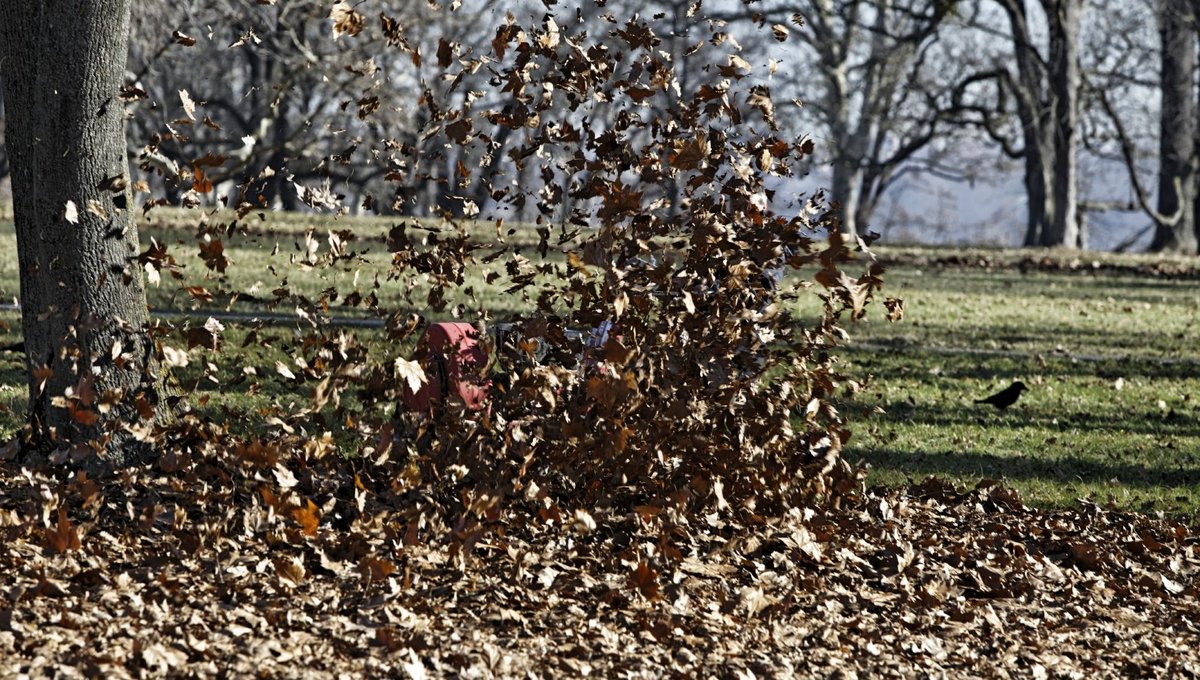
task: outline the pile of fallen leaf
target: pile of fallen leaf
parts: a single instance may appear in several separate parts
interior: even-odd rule
[[[633,511],[613,516],[536,519],[466,545],[429,537],[446,528],[420,524],[410,499],[393,489],[404,473],[400,465],[333,466],[265,446],[255,451],[222,450],[218,441],[202,459],[166,461],[104,480],[60,479],[43,472],[3,469],[0,540],[0,657],[12,674],[113,677],[159,675],[407,676],[626,675],[776,676],[897,673],[1012,676],[1177,676],[1199,672],[1197,580],[1200,544],[1190,527],[1085,505],[1073,510],[1043,511],[1024,508],[1014,492],[994,485],[964,492],[934,481],[910,489],[877,491],[839,509],[798,509],[775,518],[735,520],[716,512],[703,516]]]

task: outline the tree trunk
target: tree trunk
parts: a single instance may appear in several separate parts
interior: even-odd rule
[[[1195,254],[1197,250],[1196,221],[1194,211],[1196,189],[1194,173],[1196,136],[1197,128],[1195,118],[1196,32],[1191,23],[1191,13],[1189,0],[1160,0],[1159,12],[1161,43],[1161,81],[1162,103],[1160,122],[1160,143],[1157,212],[1163,216],[1180,215],[1174,225],[1156,221],[1154,238],[1150,247],[1151,251]]]
[[[1023,246],[1032,247],[1041,245],[1044,234],[1049,228],[1049,224],[1053,214],[1052,198],[1048,190],[1047,153],[1052,157],[1053,150],[1045,146],[1037,134],[1037,128],[1027,129],[1024,158],[1025,164],[1025,175],[1024,179],[1027,202],[1027,227]]]
[[[1050,16],[1050,83],[1053,141],[1055,152],[1052,168],[1053,218],[1050,222],[1050,229],[1043,233],[1042,245],[1078,248],[1080,241],[1078,206],[1079,96],[1082,81],[1079,58],[1079,37],[1084,0],[1061,0],[1053,6],[1054,16]]]
[[[861,178],[861,172],[851,158],[847,158],[844,150],[838,149],[833,165],[833,175],[831,185],[831,202],[837,206],[841,221],[841,231],[846,234],[854,235],[858,233],[859,226],[856,221],[858,216]]]
[[[1000,4],[1009,18],[1018,76],[1012,82],[1023,134],[1026,190],[1028,201],[1027,225],[1024,246],[1057,246],[1077,248],[1085,241],[1078,217],[1079,94],[1082,82],[1079,60],[1079,36],[1083,11],[1083,0],[1040,0],[1049,27],[1047,58],[1043,61],[1033,43],[1028,20],[1026,3],[1021,0],[1002,0]]]
[[[124,75],[130,7],[130,0],[94,0],[90,2],[13,0],[0,8],[0,51],[7,109],[6,144],[11,161],[23,328],[29,373],[30,417],[34,445],[91,465],[128,463],[136,449],[128,427],[137,420],[135,405],[157,409],[152,344],[146,332],[148,317],[141,271],[137,262],[138,238],[130,213],[123,105],[118,96]]]
[[[1053,214],[1048,179],[1048,169],[1053,161],[1054,147],[1046,138],[1047,121],[1041,89],[1045,68],[1031,40],[1025,3],[1017,0],[1008,0],[1000,4],[1008,16],[1017,68],[1016,78],[1011,82],[1022,133],[1024,169],[1024,181],[1027,203],[1027,224],[1023,244],[1026,248],[1040,246]]]

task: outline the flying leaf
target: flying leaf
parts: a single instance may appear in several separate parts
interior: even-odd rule
[[[44,546],[52,552],[58,554],[81,549],[81,541],[79,537],[77,527],[71,524],[67,517],[65,509],[61,505],[58,509],[58,519],[54,526],[46,529],[44,533]]]
[[[273,472],[277,482],[280,488],[287,489],[294,487],[298,484],[298,480],[291,471],[281,465],[277,465]]]
[[[355,10],[344,0],[340,0],[332,6],[330,17],[333,24],[333,32],[335,39],[339,38],[343,35],[357,36],[365,26],[365,17]]]
[[[39,396],[44,389],[48,380],[53,376],[53,369],[48,365],[43,365],[34,368],[32,371],[33,376],[37,382],[37,389]]]
[[[388,560],[369,555],[362,560],[360,566],[360,570],[365,580],[369,582],[375,582],[382,581],[395,572],[396,568],[395,564]]]
[[[310,499],[306,499],[305,503],[301,507],[293,508],[291,514],[294,521],[299,524],[304,534],[310,537],[316,537],[319,524],[319,509]]]
[[[652,600],[657,599],[659,595],[658,573],[645,562],[641,561],[634,570],[629,573],[629,584],[639,592],[646,598]]]
[[[108,216],[107,212],[99,201],[92,199],[87,202],[86,210],[90,214],[102,220],[107,220]]]
[[[163,344],[162,349],[165,364],[170,367],[176,367],[180,368],[185,367],[189,364],[189,358],[186,351],[179,350]]]
[[[560,39],[560,31],[558,26],[553,19],[548,16],[545,19],[545,32],[538,38],[538,42],[546,49],[553,49],[558,46]]]
[[[195,103],[186,89],[179,91],[179,94],[185,114],[190,120],[195,120]]]
[[[410,391],[415,392],[419,391],[422,385],[428,381],[423,368],[418,362],[408,360],[398,357],[395,361],[395,367],[396,375],[403,380],[408,387]]]
[[[287,365],[280,361],[276,361],[275,364],[276,371],[282,376],[290,380],[295,380],[296,376]]]
[[[97,423],[99,419],[99,414],[88,408],[82,406],[77,402],[73,401],[68,404],[68,409],[71,419],[85,427],[89,427]]]

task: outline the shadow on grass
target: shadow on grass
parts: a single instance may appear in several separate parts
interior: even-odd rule
[[[1093,412],[1063,409],[1057,411],[1020,404],[1004,412],[996,412],[990,407],[974,404],[970,399],[964,399],[960,404],[953,402],[934,405],[920,402],[892,401],[878,404],[886,413],[870,415],[875,405],[867,403],[855,404],[846,409],[854,421],[885,427],[889,424],[902,425],[922,425],[954,431],[960,430],[965,426],[972,426],[1010,430],[1033,430],[1055,432],[1074,430],[1168,437],[1200,437],[1200,418],[1195,413],[1173,411],[1168,417],[1156,411],[1129,411],[1118,413],[1110,409]]]
[[[1032,361],[1040,354],[1047,361],[1058,358],[1056,348],[1061,344],[1068,356],[1062,357],[1069,361],[1071,352],[1085,355],[1100,354],[1116,358],[1132,357],[1142,364],[1152,363],[1155,358],[1144,356],[1149,352],[1157,352],[1160,357],[1177,356],[1181,345],[1188,345],[1189,340],[1168,334],[1151,337],[1138,328],[1127,330],[1070,323],[1049,323],[1041,320],[1035,328],[1029,325],[977,322],[925,321],[919,329],[898,326],[888,330],[890,335],[879,337],[863,334],[856,336],[863,341],[886,346],[900,352],[910,353],[927,351],[921,338],[931,338],[935,347],[983,350],[982,353],[1011,351],[1016,355],[1026,355]]]
[[[1121,287],[1120,304],[1161,304],[1164,296],[1170,297],[1195,286],[1193,282],[1141,276],[1119,276],[1108,274],[1053,273],[1023,274],[1017,271],[996,271],[929,268],[924,275],[916,276],[907,270],[898,267],[891,276],[888,285],[895,289],[908,287],[925,292],[938,292],[956,294],[983,294],[1010,300],[1028,296],[1077,302],[1087,300],[1109,301],[1114,287]]]
[[[886,448],[863,450],[848,450],[845,457],[850,461],[866,463],[876,468],[900,471],[917,481],[928,475],[960,478],[966,476],[1014,480],[1042,480],[1060,483],[1078,481],[1091,484],[1104,484],[1114,479],[1125,486],[1143,488],[1200,486],[1200,468],[1179,466],[1173,469],[1165,467],[1124,462],[1108,462],[1068,456],[1054,458],[1012,457],[975,453],[949,452],[915,453]]]
[[[1067,377],[1092,377],[1104,379],[1133,378],[1180,380],[1200,377],[1200,361],[1164,361],[1150,357],[1130,355],[1096,360],[1076,360],[1057,354],[1044,354],[1040,360],[1031,353],[1016,352],[1011,354],[930,351],[913,345],[896,344],[896,349],[871,349],[849,345],[843,348],[843,357],[854,365],[874,374],[890,377],[916,378],[924,382],[930,379],[929,367],[938,366],[938,378],[948,380],[970,379],[1001,382],[1005,380],[1026,379],[1034,375],[1049,375]]]

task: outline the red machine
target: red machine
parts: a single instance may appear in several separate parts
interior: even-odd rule
[[[422,366],[427,380],[415,393],[406,384],[402,401],[409,412],[429,414],[451,402],[462,404],[468,411],[486,410],[495,385],[492,377],[485,372],[489,360],[487,348],[480,341],[476,327],[466,323],[444,322],[430,324],[411,357]],[[523,342],[521,328],[514,324],[498,324],[492,328],[492,339],[497,350],[500,364],[508,371],[514,361],[531,361],[541,363],[548,358],[549,349],[544,339],[536,337]],[[580,353],[574,359],[573,365],[589,368],[595,365],[595,355],[604,348],[610,336],[620,340],[611,321],[605,321],[589,333],[567,330],[563,336],[578,345]]]
[[[464,323],[434,323],[429,326],[419,343],[413,357],[424,368],[427,380],[415,394],[406,386],[404,393],[404,403],[410,411],[428,413],[445,403],[448,398],[460,402],[469,410],[480,410],[486,407],[492,385],[491,380],[480,373],[488,360],[486,349],[478,342],[478,333],[472,325]]]

